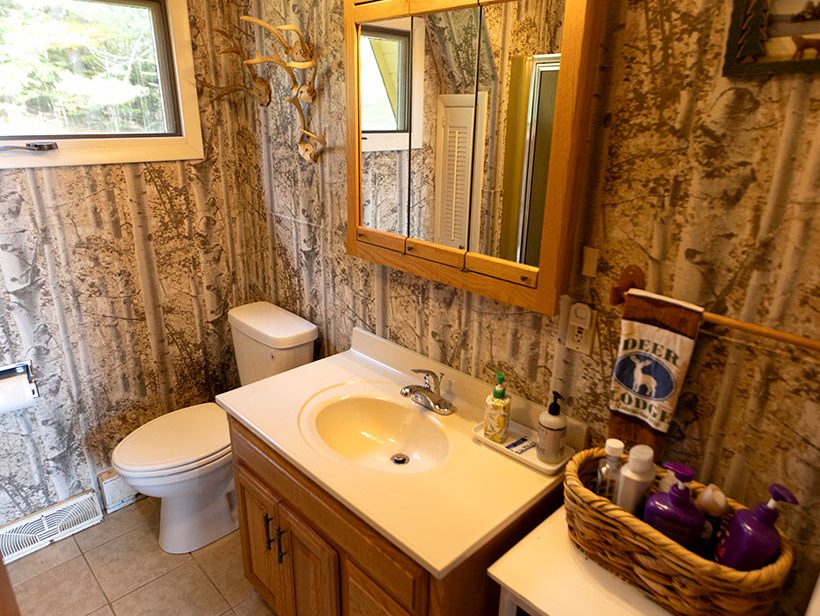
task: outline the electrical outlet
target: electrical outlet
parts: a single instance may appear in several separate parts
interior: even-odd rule
[[[587,305],[582,303],[574,303],[571,308],[568,323],[566,341],[566,348],[589,355],[592,349],[596,312]]]

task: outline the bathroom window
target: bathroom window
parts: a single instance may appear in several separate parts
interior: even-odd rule
[[[203,156],[186,3],[163,0],[1,0],[0,5],[0,105],[0,168],[191,159]]]
[[[360,35],[360,83],[362,146],[363,151],[404,150],[421,147],[423,119],[424,53],[424,21],[407,17],[362,25]]]

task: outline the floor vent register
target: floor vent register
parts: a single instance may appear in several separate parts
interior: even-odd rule
[[[102,520],[102,513],[98,499],[94,491],[90,490],[45,509],[0,527],[0,551],[6,564],[97,523]]]

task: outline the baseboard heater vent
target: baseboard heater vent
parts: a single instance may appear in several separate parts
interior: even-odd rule
[[[0,551],[6,564],[97,523],[102,520],[102,511],[94,490],[89,490],[35,513],[0,527]]]

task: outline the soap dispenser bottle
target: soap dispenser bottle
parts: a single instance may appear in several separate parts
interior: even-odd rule
[[[675,541],[690,549],[694,549],[702,535],[705,519],[704,513],[694,505],[689,489],[686,484],[694,478],[694,470],[686,465],[673,462],[664,462],[663,467],[673,472],[678,482],[670,488],[669,492],[661,493],[656,493],[648,497],[644,512],[644,521]]]
[[[507,394],[503,384],[505,379],[504,375],[500,371],[496,371],[496,375],[497,383],[490,395],[488,395],[485,401],[485,409],[484,436],[490,440],[497,443],[503,443],[507,440],[510,409],[510,398]]]
[[[798,504],[797,499],[788,489],[779,484],[772,484],[769,489],[771,499],[766,503],[760,503],[752,510],[744,509],[736,512],[716,550],[715,559],[722,564],[743,571],[759,569],[770,563],[776,556],[780,548],[780,536],[774,526],[778,516],[777,502],[782,501],[792,504]]]
[[[547,411],[541,413],[539,417],[539,426],[537,448],[537,455],[543,461],[550,464],[558,464],[563,458],[564,446],[567,428],[567,420],[561,415],[559,400],[564,399],[558,391],[552,391],[553,400],[548,407]]]

